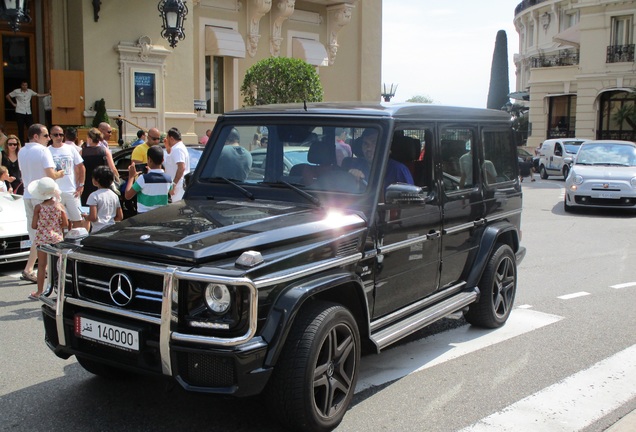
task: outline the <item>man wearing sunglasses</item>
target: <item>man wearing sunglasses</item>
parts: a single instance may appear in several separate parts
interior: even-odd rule
[[[138,164],[143,164],[147,163],[147,155],[148,149],[152,146],[161,144],[160,143],[161,134],[157,128],[152,128],[148,130],[147,138],[147,142],[146,142],[135,147],[132,153],[131,158],[132,162]]]
[[[65,175],[56,181],[61,192],[61,200],[66,209],[67,215],[72,228],[83,226],[83,220],[80,209],[81,203],[80,198],[84,188],[86,170],[82,158],[74,145],[68,145],[64,143],[64,132],[60,126],[53,126],[50,133],[52,141],[52,145],[48,147],[54,161],[56,168],[64,171]]]
[[[33,212],[35,205],[41,202],[34,199],[33,200],[27,186],[32,182],[48,176],[55,180],[62,178],[65,174],[64,170],[56,168],[51,152],[46,148],[50,138],[48,130],[44,125],[36,123],[30,126],[27,133],[29,142],[22,148],[18,154],[18,160],[24,185],[24,196],[23,194],[27,223],[27,227],[31,244],[30,253],[24,271],[22,272],[21,279],[36,283],[37,279],[34,268],[37,257],[37,251],[34,244],[35,234],[35,230],[31,227],[33,216]]]

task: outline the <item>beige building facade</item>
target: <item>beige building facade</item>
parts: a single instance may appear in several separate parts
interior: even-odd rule
[[[514,22],[519,36],[519,53],[515,55],[517,96],[526,96],[530,126],[528,145],[536,147],[547,138],[572,137],[595,139],[609,138],[636,141],[636,65],[634,61],[634,40],[636,1],[582,0],[525,0],[516,6]]]
[[[52,123],[66,125],[90,124],[95,114],[93,103],[103,98],[113,126],[119,115],[125,119],[120,132],[126,142],[134,140],[138,129],[179,127],[186,143],[195,143],[222,113],[242,106],[241,84],[247,69],[261,59],[276,56],[302,58],[316,67],[323,86],[325,101],[378,101],[380,97],[382,0],[185,0],[188,10],[184,25],[186,37],[173,48],[161,37],[162,21],[158,9],[159,0],[108,0],[99,2],[84,0],[30,0],[30,13],[33,19],[14,34],[4,23],[0,23],[4,49],[13,43],[16,58],[21,58],[23,63],[2,79],[5,94],[18,87],[21,76],[28,76],[31,87],[40,92],[52,90]],[[10,132],[14,126],[11,106],[4,101],[2,122]],[[42,107],[34,105],[37,120],[44,122]]]

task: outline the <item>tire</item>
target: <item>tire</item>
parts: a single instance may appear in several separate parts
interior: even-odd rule
[[[541,165],[539,169],[540,173],[541,180],[542,179],[548,179],[549,176],[544,165]]]
[[[564,181],[565,180],[566,180],[569,174],[570,169],[568,165],[564,165],[563,170]]]
[[[82,357],[76,357],[76,358],[81,367],[90,373],[106,379],[114,380],[128,378],[133,374],[118,368],[101,363]]]
[[[316,302],[303,307],[296,318],[264,394],[265,400],[273,416],[282,424],[291,430],[314,431],[330,431],[340,423],[349,406],[355,390],[358,374],[361,347],[359,333],[355,319],[347,309],[337,304],[322,302]]]
[[[574,211],[573,207],[569,205],[568,206],[567,199],[567,195],[564,199],[564,211],[567,213],[573,213]]]
[[[488,328],[497,328],[502,326],[507,320],[513,307],[517,283],[516,257],[509,245],[499,243],[496,247],[487,264],[478,286],[481,292],[479,301],[470,305],[465,317],[468,322],[473,325]]]

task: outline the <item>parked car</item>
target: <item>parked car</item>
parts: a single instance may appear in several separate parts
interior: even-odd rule
[[[283,175],[289,175],[291,168],[295,165],[303,163],[307,163],[307,159],[309,147],[307,146],[288,146],[283,148]],[[266,168],[267,148],[260,148],[252,151],[252,168],[250,174],[250,179],[263,179]]]
[[[590,207],[636,209],[636,144],[627,141],[609,140],[599,140],[597,141],[588,141],[582,144],[574,161],[570,175],[566,180],[564,210],[570,212],[577,208]]]
[[[565,162],[566,157],[571,161],[576,154],[581,144],[587,140],[575,138],[560,138],[558,139],[551,139],[544,141],[539,151],[539,172],[542,179],[547,179],[551,175],[563,176],[565,180],[568,176],[572,162]]]
[[[219,115],[207,148],[181,201],[131,218],[83,239],[44,247],[58,288],[51,297],[42,297],[45,341],[54,353],[63,359],[75,355],[80,365],[91,373],[112,378],[129,371],[169,376],[189,391],[245,396],[263,394],[267,411],[290,430],[330,431],[340,423],[352,401],[360,369],[362,349],[377,352],[443,317],[462,311],[468,323],[490,329],[504,325],[513,307],[517,286],[517,265],[525,255],[520,232],[522,193],[509,113],[499,111],[411,104],[368,104],[310,103],[251,107]],[[258,175],[245,174],[245,157],[224,152],[229,135],[251,137],[256,129],[267,135],[266,163],[253,165]],[[350,130],[353,156],[336,163],[336,130]],[[289,149],[311,141],[306,158],[288,169]],[[228,164],[236,164],[237,177],[217,175]],[[475,373],[491,364],[475,364]]]
[[[21,195],[16,195],[5,192],[0,192],[0,263],[6,263],[27,260],[31,244],[28,236],[26,216],[23,198]]]

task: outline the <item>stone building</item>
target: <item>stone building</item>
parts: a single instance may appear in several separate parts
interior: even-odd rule
[[[158,127],[161,131],[176,125],[181,130],[187,143],[193,143],[212,126],[220,113],[241,107],[243,97],[239,90],[246,70],[259,60],[272,56],[284,56],[302,58],[317,68],[324,88],[324,99],[328,101],[359,100],[377,102],[380,98],[382,0],[184,0],[188,10],[183,25],[185,36],[174,48],[162,36],[162,20],[157,6],[166,0],[28,0],[30,22],[22,22],[17,33],[11,29],[6,14],[1,10],[0,27],[4,65],[1,79],[3,95],[18,87],[21,79],[28,79],[31,88],[41,93],[52,91],[52,123],[66,125],[88,125],[94,116],[93,103],[103,98],[113,126],[118,115],[126,119],[120,132],[126,142],[134,140],[138,128]],[[14,107],[3,98],[0,121],[9,133],[15,129]],[[43,100],[34,97],[34,112],[36,121],[44,122]]]
[[[636,1],[584,0],[525,0],[516,6],[514,22],[519,36],[519,52],[515,57],[517,78],[516,87],[516,97],[528,99],[530,128],[528,145],[537,147],[545,138],[574,137],[594,139],[609,138],[636,141],[636,66],[634,62],[634,17],[636,10]]]

